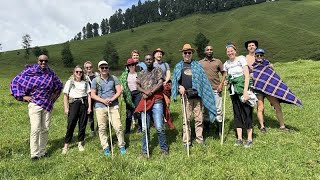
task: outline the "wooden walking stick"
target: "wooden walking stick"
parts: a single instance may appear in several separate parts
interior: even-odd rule
[[[113,149],[112,136],[111,123],[111,119],[109,105],[107,107],[109,123],[109,133],[111,149],[112,159],[113,157]]]
[[[145,131],[146,144],[147,148],[147,156],[149,159],[149,150],[148,143],[149,145],[148,140],[148,130],[147,121],[146,117],[147,119],[146,110],[146,99],[144,99],[144,117]]]
[[[189,129],[186,116],[187,116],[186,113],[186,108],[185,99],[185,95],[183,95],[181,96],[183,108],[183,117],[186,129],[187,142],[186,147],[187,145],[187,154],[188,158],[190,156],[189,141],[189,131],[188,131]]]
[[[226,96],[227,88],[225,85],[224,90],[223,105],[223,113],[222,128],[221,143],[221,145],[223,145],[224,135],[224,129],[225,115],[225,110]]]

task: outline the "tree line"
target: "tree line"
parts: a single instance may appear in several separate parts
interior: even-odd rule
[[[266,2],[266,0],[162,0],[146,1],[143,3],[139,0],[137,5],[132,5],[132,7],[125,10],[119,9],[111,16],[102,20],[100,24],[96,23],[92,23],[88,22],[82,29],[72,40],[77,40],[86,39],[120,31],[130,29],[134,32],[133,28],[149,23],[157,22],[162,21],[172,21],[179,18],[192,14],[197,13],[214,13],[226,11],[235,8]]]

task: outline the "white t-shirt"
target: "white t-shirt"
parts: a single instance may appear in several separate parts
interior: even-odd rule
[[[69,91],[68,93],[70,85],[71,81],[72,80],[68,80],[65,85],[63,91],[63,93],[68,94],[69,92],[69,97],[73,98],[77,98],[86,97],[88,93],[92,92],[90,90],[90,86],[88,82],[84,81],[76,82],[78,81],[73,81],[74,83],[74,88],[73,86],[70,90],[70,94]],[[85,86],[86,86],[85,84],[87,83],[87,92],[85,92]]]
[[[127,80],[128,86],[131,92],[132,91],[137,90],[137,83],[136,85],[137,77],[137,73],[130,73],[129,71]]]
[[[224,71],[225,71],[233,77],[238,77],[244,74],[243,69],[244,66],[247,66],[247,64],[245,56],[241,55],[241,56],[236,57],[234,61],[232,62],[229,60],[226,61],[223,66]]]

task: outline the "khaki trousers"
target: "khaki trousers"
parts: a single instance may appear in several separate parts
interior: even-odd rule
[[[202,105],[201,100],[200,98],[190,99],[189,99],[185,97],[187,121],[187,126],[183,120],[183,143],[186,144],[188,143],[190,146],[191,142],[191,131],[190,124],[191,118],[192,112],[194,117],[195,123],[195,127],[196,141],[199,143],[203,142],[203,120]],[[186,133],[188,129],[188,138],[189,142],[187,142],[187,135]],[[183,109],[183,104],[182,107]]]
[[[51,117],[51,113],[48,111],[33,103],[29,103],[28,105],[30,122],[31,127],[30,138],[30,143],[31,157],[41,156],[45,155],[46,149],[46,145],[48,141],[48,133]]]
[[[98,129],[100,141],[102,148],[104,149],[108,147],[109,147],[108,138],[106,131],[108,124],[109,118],[111,118],[111,124],[114,129],[115,130],[118,141],[118,146],[120,147],[124,147],[125,145],[123,132],[122,125],[120,119],[120,115],[118,109],[120,107],[116,106],[113,106],[115,107],[110,107],[110,116],[112,116],[108,118],[108,109],[107,107],[101,108],[96,108],[95,111],[98,124]]]

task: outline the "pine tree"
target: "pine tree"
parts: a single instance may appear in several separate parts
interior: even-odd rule
[[[86,39],[86,28],[85,25],[82,29],[83,39]]]
[[[72,67],[73,65],[74,59],[72,53],[70,49],[70,46],[68,42],[66,42],[65,44],[64,42],[63,48],[61,52],[62,60],[65,67]]]
[[[99,24],[97,23],[93,23],[93,27],[92,25],[93,29],[93,36],[95,37],[99,36]]]
[[[205,57],[205,55],[204,50],[206,46],[207,46],[210,41],[211,40],[207,39],[205,35],[200,32],[200,34],[199,32],[195,38],[195,42],[194,43],[197,48],[196,50],[199,58],[201,59]]]
[[[107,34],[106,31],[106,23],[105,19],[103,19],[100,25],[101,35],[103,35]]]
[[[92,28],[94,28],[91,26],[93,25],[88,22],[86,26],[86,38],[89,39],[87,38],[92,38],[93,36]]]

